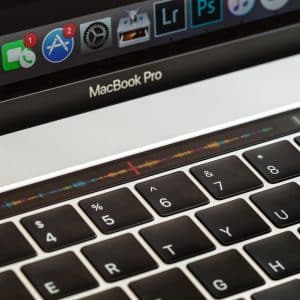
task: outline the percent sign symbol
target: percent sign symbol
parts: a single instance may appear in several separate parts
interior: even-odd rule
[[[104,207],[98,203],[91,205],[91,208],[96,212],[103,211],[104,209]]]

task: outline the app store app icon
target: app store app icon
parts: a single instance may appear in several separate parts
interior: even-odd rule
[[[43,41],[42,48],[42,52],[44,57],[48,62],[53,63],[60,63],[66,60],[72,53],[74,49],[74,44],[75,42],[73,37],[67,36],[66,35],[64,29],[65,28],[56,28],[47,34]]]
[[[187,28],[186,0],[165,0],[154,3],[155,25],[155,36],[157,37],[174,33],[186,30]]]
[[[211,25],[211,24],[218,23],[223,21],[223,1],[221,0],[191,0],[191,27],[194,28]]]

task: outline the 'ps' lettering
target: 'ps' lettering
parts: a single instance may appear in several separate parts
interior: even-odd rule
[[[213,0],[208,1],[206,0],[198,0],[198,16],[202,16],[203,12],[204,11],[208,11],[206,12],[210,15],[215,13],[216,11],[216,6],[215,2],[217,1]]]
[[[223,1],[221,0],[191,0],[191,26],[194,28],[206,26],[208,26],[212,24],[218,23],[223,21]]]

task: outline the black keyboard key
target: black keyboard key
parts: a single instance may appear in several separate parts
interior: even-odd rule
[[[83,298],[80,300],[130,300],[129,298],[122,289],[117,287],[94,295]]]
[[[98,227],[105,234],[114,232],[125,229],[145,223],[153,220],[152,216],[140,202],[128,189],[124,188],[95,197],[91,199],[81,201],[80,204],[81,207]]]
[[[293,145],[286,141],[276,143],[249,151],[245,153],[245,156],[249,161],[268,181],[272,183],[276,183],[290,178],[296,177],[300,175],[300,153]]]
[[[227,297],[259,286],[264,284],[264,281],[249,264],[236,250],[232,250],[198,261],[189,265],[189,268],[195,276],[208,290],[214,297],[219,298]]]
[[[0,266],[4,266],[13,263],[27,259],[35,256],[37,254],[34,250],[30,245],[25,238],[13,223],[5,223],[0,225]]]
[[[283,228],[300,222],[300,186],[295,183],[289,183],[284,185],[283,185],[251,196],[251,199],[276,226]]]
[[[246,250],[251,256],[264,270],[271,278],[276,280],[287,277],[300,272],[300,241],[292,232],[286,232],[251,244],[250,244],[245,247]]]
[[[300,280],[298,279],[291,281],[280,285],[261,292],[254,294],[252,297],[253,300],[285,300],[283,299],[290,300],[299,300],[300,290]]]
[[[157,299],[166,300],[206,300],[201,294],[184,274],[183,272],[178,269],[173,269],[135,282],[133,282],[130,286],[140,300],[153,300]]]
[[[143,237],[166,263],[172,263],[198,255],[215,249],[215,247],[196,225],[187,217],[183,217],[163,223],[141,230],[140,232]]]
[[[254,300],[285,300],[283,299],[290,300],[299,300],[300,290],[300,280],[298,279],[297,279],[275,287],[258,293],[254,294],[252,298]]]
[[[157,264],[141,245],[132,235],[128,234],[111,239],[86,247],[82,249],[83,253],[106,281],[111,282],[117,281],[141,273],[157,268]]]
[[[37,214],[23,219],[22,223],[25,227],[38,243],[42,249],[49,252],[82,242],[94,238],[95,234],[82,219],[72,206],[65,206]]]
[[[15,274],[11,271],[6,271],[8,272],[0,273],[0,287],[1,299],[6,300],[33,300],[33,298]]]
[[[266,224],[246,202],[242,199],[238,199],[224,204],[200,211],[196,214],[197,218],[203,223],[222,244],[229,245],[261,235],[270,231],[270,228]]]
[[[220,200],[240,194],[262,187],[262,183],[248,168],[237,156],[231,156],[226,158],[214,161],[204,164],[198,166],[191,169],[192,174],[197,178],[200,182],[216,199]]]
[[[196,207],[206,204],[209,202],[206,197],[193,183],[185,174],[181,172],[176,173],[161,177],[145,182],[136,185],[136,188],[139,192],[161,216],[166,216],[170,215]]]
[[[56,256],[37,262],[24,266],[22,269],[25,274],[40,293],[44,299],[59,299],[97,287],[98,285],[97,281],[92,276],[80,261],[75,255],[74,253],[69,252]]]

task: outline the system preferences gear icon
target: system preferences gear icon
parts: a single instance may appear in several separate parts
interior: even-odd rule
[[[90,48],[95,50],[101,48],[106,42],[109,36],[109,31],[107,27],[104,23],[98,22],[90,25],[86,30],[84,36],[84,41],[86,45]]]
[[[81,24],[80,29],[81,27],[81,52],[85,54],[85,53],[89,53],[101,50],[105,48],[108,48],[112,46],[111,27],[111,18],[102,19],[87,23]]]

